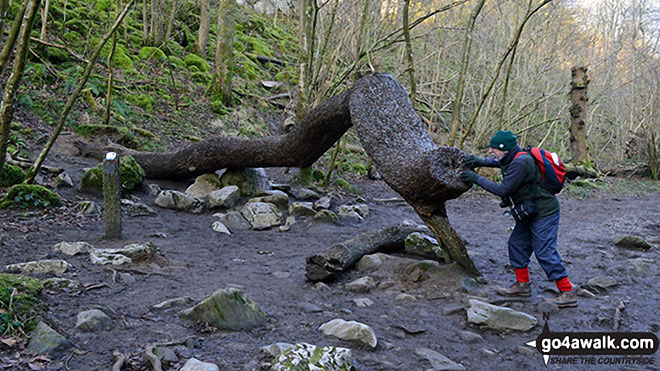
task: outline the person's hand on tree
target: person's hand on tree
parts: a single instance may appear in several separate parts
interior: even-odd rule
[[[476,183],[477,180],[479,176],[478,174],[471,170],[465,170],[464,172],[463,170],[459,176],[460,180],[467,184],[471,184]]]
[[[464,165],[469,168],[472,169],[483,166],[487,163],[483,160],[483,159],[475,155],[468,155],[464,161]]]

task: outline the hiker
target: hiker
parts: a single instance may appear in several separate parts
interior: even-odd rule
[[[511,266],[515,268],[516,282],[508,288],[498,288],[497,293],[503,296],[531,296],[531,288],[528,267],[533,252],[549,280],[555,281],[560,294],[549,301],[561,308],[577,306],[577,299],[566,270],[556,247],[560,213],[560,206],[556,196],[541,186],[542,177],[539,169],[531,155],[518,145],[516,136],[510,131],[499,131],[491,138],[489,152],[493,157],[481,158],[474,155],[467,156],[464,165],[471,169],[478,167],[501,167],[503,176],[501,183],[492,182],[471,170],[461,171],[460,180],[468,184],[476,183],[487,191],[503,198],[502,207],[513,206],[511,211],[516,221],[515,227],[508,241],[508,252]]]

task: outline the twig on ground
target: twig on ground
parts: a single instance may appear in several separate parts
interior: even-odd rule
[[[112,371],[121,371],[126,359],[126,357],[123,353],[116,351],[112,353],[114,354],[113,355],[116,359],[112,367]]]

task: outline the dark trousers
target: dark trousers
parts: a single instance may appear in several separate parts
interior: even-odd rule
[[[548,279],[555,281],[568,275],[556,247],[560,212],[556,213],[542,218],[536,218],[530,221],[517,222],[508,242],[508,248],[510,263],[513,268],[524,268],[528,266],[532,253],[534,253],[539,263],[547,275]]]

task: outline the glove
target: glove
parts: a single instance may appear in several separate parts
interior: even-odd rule
[[[467,184],[471,184],[476,183],[476,182],[479,177],[480,176],[473,171],[469,170],[465,170],[464,172],[463,170],[459,176],[460,180]]]
[[[473,169],[477,167],[485,166],[486,162],[481,158],[475,155],[468,155],[464,161],[464,165],[468,168]]]

